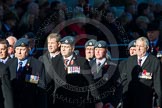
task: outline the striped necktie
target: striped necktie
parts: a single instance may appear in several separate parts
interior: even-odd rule
[[[23,69],[22,64],[24,63],[20,62],[18,64],[17,76],[18,80],[21,76]]]
[[[138,59],[138,65],[141,66],[142,59]]]

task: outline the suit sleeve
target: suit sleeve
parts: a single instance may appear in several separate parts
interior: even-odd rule
[[[158,106],[162,107],[161,105],[162,103],[162,98],[161,100],[162,96],[161,91],[162,91],[161,86],[161,66],[160,61],[155,61],[158,62],[153,64],[157,64],[155,66],[155,71],[153,75],[153,87],[155,91],[155,93],[157,97],[156,101],[157,105]]]
[[[4,75],[3,73],[1,81],[2,83],[2,90],[4,98],[4,104],[5,108],[13,108],[13,100],[12,91],[11,84],[9,78],[9,73],[7,68],[5,66],[5,69],[1,71],[4,71]]]

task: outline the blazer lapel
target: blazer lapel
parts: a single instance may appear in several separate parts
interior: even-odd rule
[[[142,66],[142,68],[144,68],[148,65],[146,64],[149,64],[150,60],[150,55],[148,55],[148,56],[144,62]]]
[[[11,65],[11,70],[10,68],[11,73],[10,71],[11,76],[11,80],[12,80],[16,78],[17,68],[18,64],[18,60],[16,58]]]
[[[60,55],[59,57],[56,61],[58,64],[54,65],[56,66],[55,70],[56,68],[56,72],[64,81],[65,79],[65,77],[67,73],[65,70],[63,59],[62,55],[61,57]],[[58,61],[59,62],[57,62],[57,61]]]
[[[98,78],[102,77],[102,68],[101,70],[102,67],[101,65],[101,68],[98,70],[96,62],[96,59],[95,62],[92,64],[91,71],[94,77],[94,79],[98,79]]]

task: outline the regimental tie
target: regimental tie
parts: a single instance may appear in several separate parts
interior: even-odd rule
[[[101,64],[101,62],[98,62],[97,65],[97,74],[99,72]]]
[[[141,66],[142,65],[141,62],[142,64],[142,59],[138,59],[138,65]]]
[[[64,61],[65,71],[67,68],[69,59],[68,61],[68,59],[64,59]]]
[[[18,64],[17,77],[18,80],[21,76],[23,69],[22,64],[24,63],[20,62]]]

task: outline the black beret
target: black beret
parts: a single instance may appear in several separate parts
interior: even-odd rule
[[[106,41],[101,40],[101,41],[96,42],[95,47],[96,48],[107,48],[107,44]]]
[[[132,41],[128,44],[128,51],[131,47],[135,47],[135,42],[137,41],[134,40]]]
[[[85,43],[85,47],[90,46],[94,46],[95,45],[97,41],[95,39],[91,39],[89,40]]]
[[[61,44],[68,44],[72,45],[75,44],[75,40],[73,36],[66,36],[64,37],[60,40]]]
[[[148,24],[147,31],[152,31],[159,30],[159,23],[155,22],[151,22],[153,23]]]
[[[24,46],[29,46],[29,40],[26,38],[21,38],[19,39],[18,39],[14,46],[14,48],[18,47],[19,46],[26,47]]]

